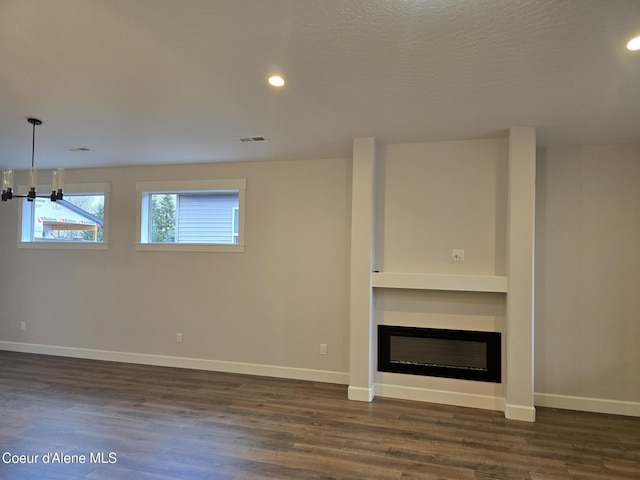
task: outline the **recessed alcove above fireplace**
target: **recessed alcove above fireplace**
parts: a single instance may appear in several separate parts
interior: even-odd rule
[[[378,371],[471,380],[501,383],[501,333],[491,332],[379,325],[378,330]]]

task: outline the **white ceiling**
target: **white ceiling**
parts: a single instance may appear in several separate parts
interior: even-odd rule
[[[45,122],[36,131],[36,165],[74,167],[220,161],[349,157],[354,137],[374,136],[383,142],[416,142],[476,138],[500,135],[510,126],[536,126],[540,146],[640,142],[640,52],[628,52],[625,42],[640,31],[640,0],[23,0],[0,0],[0,166],[26,170],[30,163],[31,127],[25,119],[33,115]],[[271,71],[281,71],[289,83],[283,90],[275,90],[264,81]],[[266,135],[269,143],[240,143],[238,136]],[[71,146],[88,146],[91,152],[68,152]]]

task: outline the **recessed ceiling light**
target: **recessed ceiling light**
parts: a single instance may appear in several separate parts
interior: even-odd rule
[[[640,50],[640,35],[632,39],[627,43],[627,49],[631,50],[632,51],[636,51]]]
[[[268,78],[268,82],[271,86],[279,88],[284,86],[285,85],[285,81],[283,77],[279,75],[273,75]]]

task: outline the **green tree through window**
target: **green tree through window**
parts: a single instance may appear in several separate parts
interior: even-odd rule
[[[151,237],[153,242],[163,243],[170,242],[175,242],[176,214],[176,194],[153,194],[152,199]]]
[[[104,220],[104,202],[97,204],[93,211],[88,212],[101,219]],[[96,241],[103,242],[104,228],[99,225],[96,236]],[[93,241],[93,236],[92,232],[84,231],[83,236],[84,240],[89,241]]]

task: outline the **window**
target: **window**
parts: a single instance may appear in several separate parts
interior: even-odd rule
[[[138,250],[187,251],[215,251],[244,252],[243,221],[245,180],[210,180],[206,181],[140,182],[136,184],[139,200],[139,239]]]
[[[53,202],[46,198],[37,198],[32,201],[22,199],[22,219],[19,242],[19,247],[42,248],[107,249],[107,237],[106,212],[108,208],[108,198],[109,188],[108,184],[66,185],[64,199]],[[46,191],[46,187],[40,187],[40,191]]]

